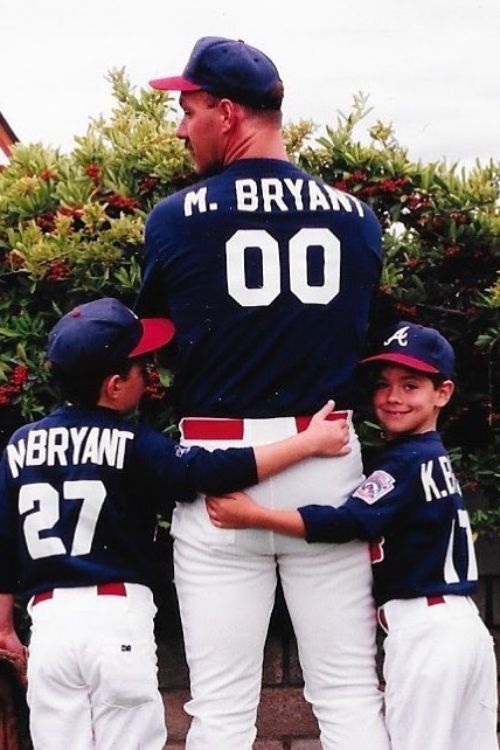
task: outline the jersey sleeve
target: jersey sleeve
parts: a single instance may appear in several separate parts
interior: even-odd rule
[[[139,317],[165,316],[168,306],[168,302],[164,297],[162,281],[161,255],[155,239],[155,233],[152,225],[156,220],[157,215],[154,210],[146,223],[145,231],[144,254],[141,271],[141,286],[134,307],[135,311]]]
[[[258,481],[256,461],[253,448],[234,448],[210,452],[200,447],[184,447],[148,428],[141,435],[136,447],[136,459],[142,466],[144,475],[149,477],[149,483],[159,489],[160,505],[170,505],[175,502],[188,502],[195,499],[197,493],[215,494],[219,495],[251,486]]]
[[[309,505],[297,508],[303,520],[306,532],[306,542],[327,542],[342,543],[358,539],[365,539],[365,529],[355,516],[344,506],[337,508],[330,506]]]
[[[401,460],[401,456],[393,455],[388,457],[380,463],[377,469],[373,471],[347,500],[344,505],[338,508],[312,505],[299,508],[306,530],[306,539],[311,542],[344,542],[354,539],[371,541],[386,533],[403,517],[408,506],[413,502],[412,484],[414,480],[411,461]]]
[[[179,246],[183,246],[184,242],[183,235],[186,230],[182,208],[184,190],[163,200],[154,207],[146,221],[144,236],[144,255],[141,267],[141,285],[134,308],[139,317],[170,316],[170,300],[166,297],[167,281],[170,273],[169,266]]]
[[[0,593],[16,593],[18,586],[19,574],[17,560],[18,560],[16,538],[16,507],[10,486],[6,455],[5,452],[0,462]]]
[[[363,232],[367,245],[377,258],[381,269],[383,256],[382,233],[381,225],[373,210],[368,205],[364,204],[365,221],[362,226],[363,228]]]

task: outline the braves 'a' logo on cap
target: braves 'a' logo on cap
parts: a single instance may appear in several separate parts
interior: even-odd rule
[[[400,346],[405,347],[408,345],[408,333],[411,326],[405,326],[398,329],[387,339],[383,342],[385,346],[389,346],[393,341],[397,341]]]
[[[391,491],[395,485],[395,480],[393,476],[382,470],[378,470],[371,474],[353,494],[353,497],[357,497],[369,504],[373,504]]]

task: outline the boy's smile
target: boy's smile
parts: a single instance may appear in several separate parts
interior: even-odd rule
[[[373,406],[377,418],[384,428],[389,438],[407,434],[419,434],[436,429],[437,418],[441,408],[447,403],[453,391],[453,381],[446,380],[437,386],[429,376],[399,365],[389,365],[383,367],[377,380],[373,397]]]

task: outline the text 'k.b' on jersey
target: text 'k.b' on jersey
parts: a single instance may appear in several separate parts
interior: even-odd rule
[[[154,585],[153,542],[158,513],[170,510],[176,501],[193,501],[197,491],[219,494],[255,484],[257,475],[254,453],[249,448],[209,451],[196,447],[182,447],[150,428],[121,419],[117,412],[105,408],[85,409],[65,405],[37,422],[26,425],[15,432],[5,450],[0,463],[0,592],[8,593],[18,591],[27,596],[57,587],[76,587],[116,581]]]
[[[476,591],[478,574],[469,517],[448,455],[437,432],[420,433],[389,442],[382,452],[376,468],[340,509],[308,506],[299,509],[304,520],[308,541],[327,541],[338,542],[356,538],[370,541],[374,580],[374,597],[379,605],[389,600],[448,594],[468,595]]]
[[[143,282],[137,305],[139,316],[166,315],[174,321],[177,333],[176,406],[181,415],[269,417],[312,413],[331,396],[343,403],[348,400],[352,375],[362,350],[373,293],[379,281],[381,268],[381,229],[370,207],[308,175],[287,161],[268,159],[246,159],[233,163],[221,173],[169,197],[157,205],[147,221]]]

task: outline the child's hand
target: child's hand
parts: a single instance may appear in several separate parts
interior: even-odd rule
[[[252,499],[252,498],[243,492],[236,492],[220,497],[206,497],[206,503],[208,514],[213,525],[220,528],[240,529],[253,527],[253,523],[256,519],[260,507]]]
[[[339,419],[331,421],[326,420],[328,416],[334,409],[335,404],[333,400],[329,400],[312,418],[310,424],[304,433],[313,443],[313,454],[320,456],[340,456],[345,455],[351,452],[349,444],[349,428],[345,419]]]
[[[4,631],[0,631],[0,649],[10,653],[25,660],[27,655],[27,650],[18,637],[14,630]]]

